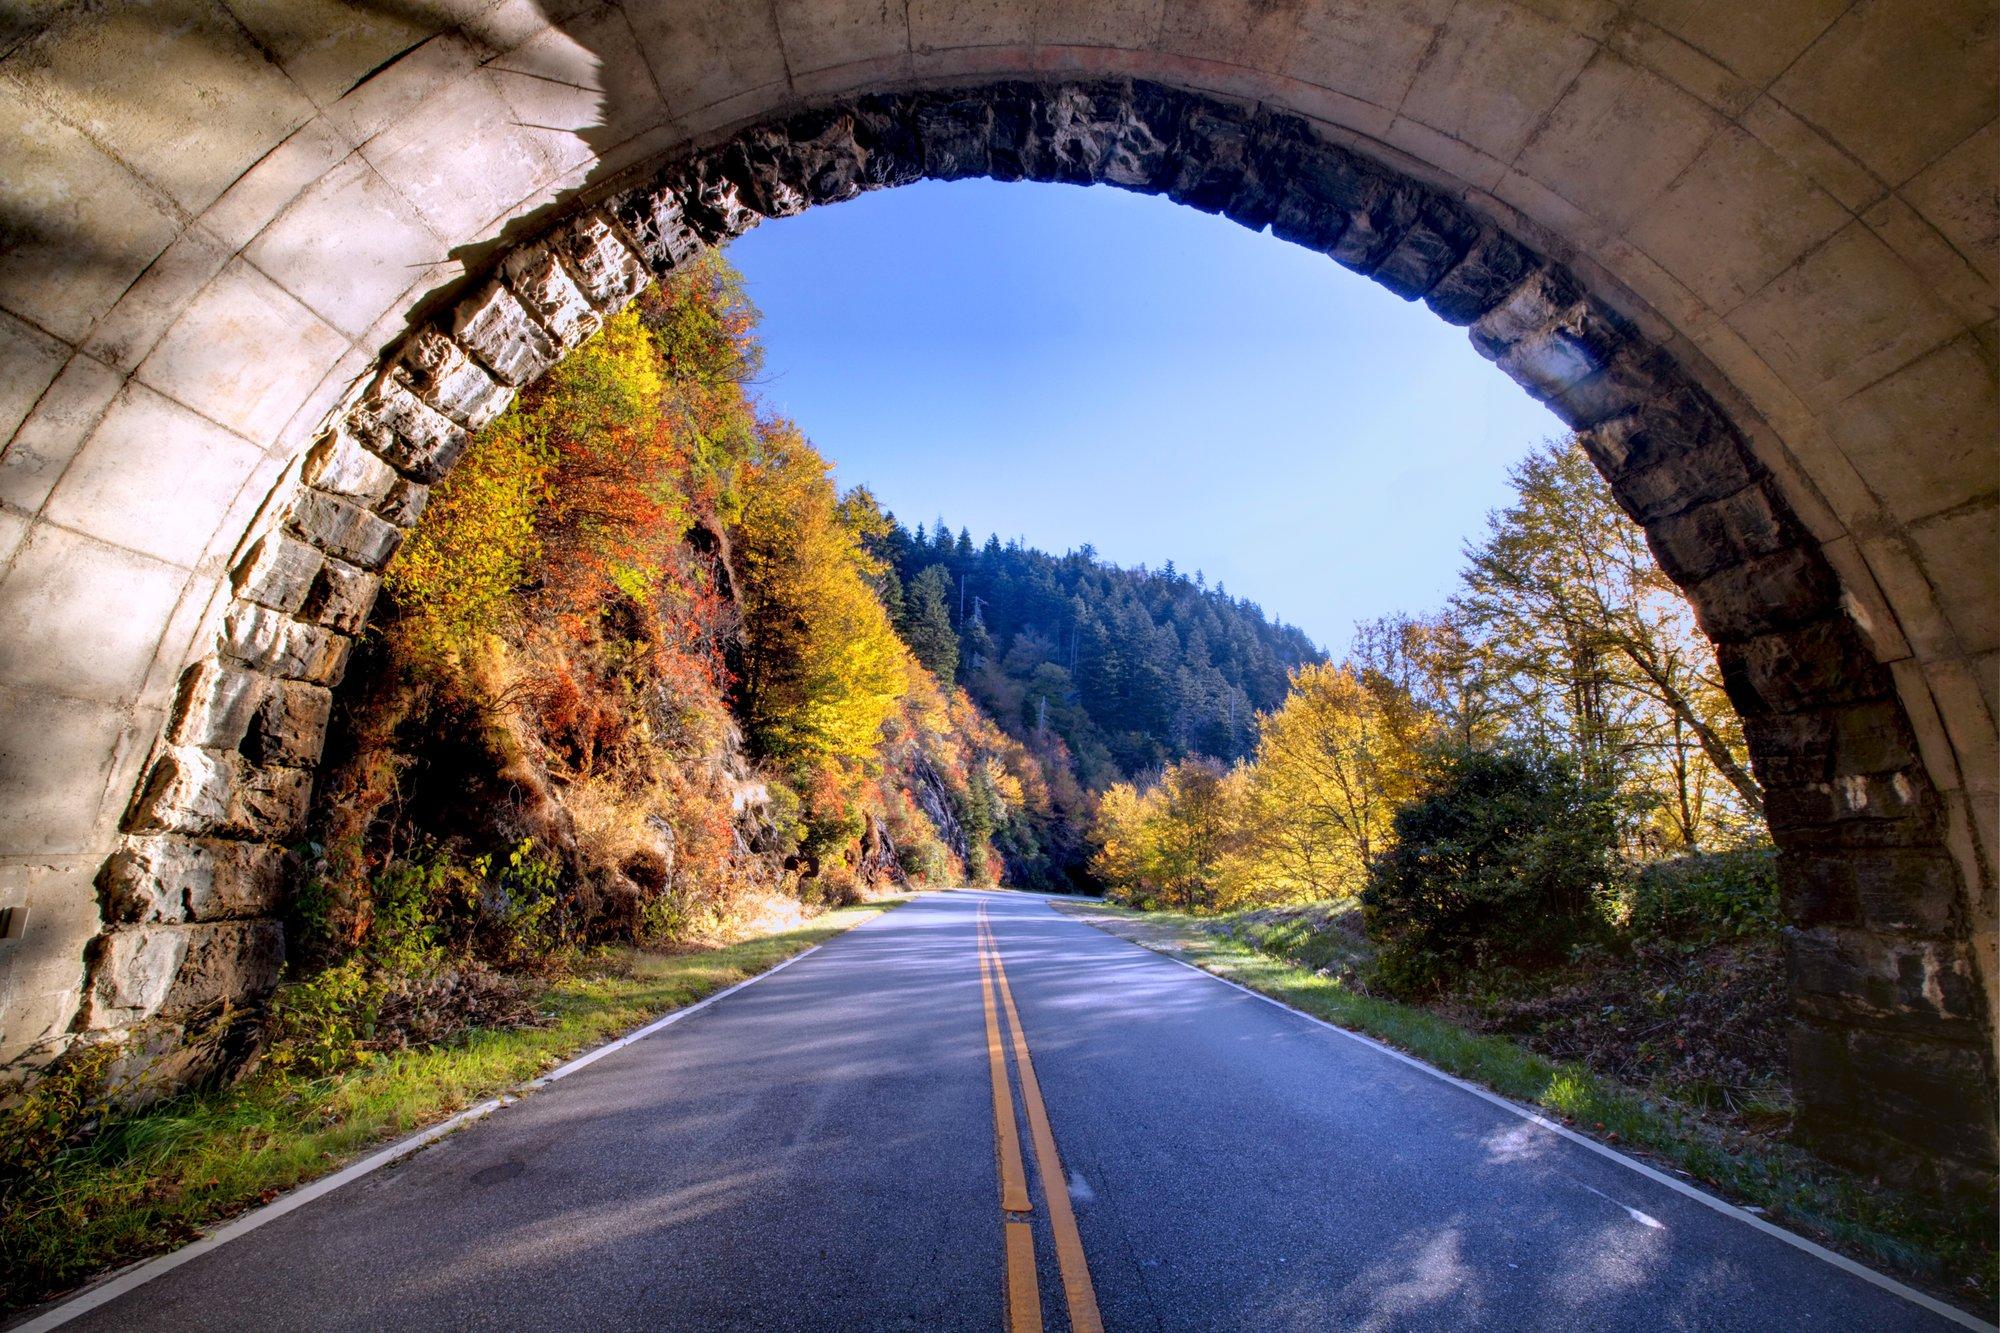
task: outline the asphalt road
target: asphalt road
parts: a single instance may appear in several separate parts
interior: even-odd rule
[[[789,967],[403,1161],[313,1202],[85,1314],[73,1327],[126,1330],[331,1328],[994,1329],[1008,1326],[1007,1274],[1017,1272],[1052,1330],[1070,1326],[1055,1220],[1041,1186],[1030,1095],[1004,1014],[1014,1000],[1106,1329],[1912,1329],[1950,1326],[1938,1316],[1407,1064],[1013,894],[930,895],[866,924]],[[1001,1051],[1032,1205],[1026,1215],[1001,1212],[994,1051]],[[983,904],[1005,972],[983,968],[977,924]],[[996,994],[1000,1043],[991,1049],[983,1007]],[[1013,1270],[1004,1258],[1003,1222],[1020,1225]]]

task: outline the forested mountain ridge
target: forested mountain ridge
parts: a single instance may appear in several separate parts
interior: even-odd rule
[[[1103,562],[1089,544],[1059,556],[991,535],[979,546],[941,519],[912,531],[895,521],[873,547],[890,571],[881,581],[882,598],[919,660],[944,679],[956,678],[1003,728],[1021,740],[1053,734],[1065,741],[1084,784],[1095,791],[1194,755],[1234,762],[1255,752],[1258,716],[1283,704],[1293,672],[1325,656],[1301,630],[1268,618],[1257,604],[1174,569],[1123,568]]]

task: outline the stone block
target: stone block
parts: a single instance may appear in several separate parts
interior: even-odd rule
[[[422,216],[437,235],[461,242],[483,235],[492,224],[518,210],[550,181],[551,168],[487,75],[477,70],[450,73],[423,90],[427,95],[413,111],[399,116],[361,145],[361,154]]]
[[[1717,659],[1732,701],[1741,713],[1813,711],[1834,704],[1875,700],[1887,697],[1890,686],[1886,672],[1875,660],[1845,616],[1836,616],[1807,625],[1717,646]]]
[[[714,105],[752,89],[785,84],[789,70],[772,5],[746,5],[730,0],[692,0],[671,6],[633,6],[627,13],[637,42],[644,51],[669,109],[684,115]]]
[[[923,148],[915,119],[916,100],[908,96],[863,96],[854,106],[854,137],[863,154],[859,183],[864,190],[900,186],[924,179]]]
[[[496,280],[459,305],[453,315],[453,337],[476,356],[499,381],[517,387],[536,380],[560,354],[550,334],[534,319],[516,296]]]
[[[924,176],[938,181],[981,177],[989,173],[990,110],[983,99],[975,98],[924,99],[917,107],[913,116],[921,150]]]
[[[229,264],[186,308],[138,368],[139,379],[254,442],[272,441],[347,348],[349,339],[240,257]]]
[[[650,278],[639,258],[623,239],[615,222],[609,215],[595,210],[576,219],[558,234],[557,243],[581,289],[594,305],[607,312],[621,309],[642,291]]]
[[[1510,162],[1598,48],[1591,35],[1564,21],[1562,14],[1526,5],[1510,4],[1491,6],[1454,6],[1400,104],[1400,114],[1472,145],[1499,162]]]
[[[1334,88],[1377,106],[1395,107],[1409,87],[1446,16],[1456,8],[1445,0],[1403,0],[1386,5],[1370,0],[1327,0],[1301,9],[1295,37],[1285,48],[1282,72],[1325,88]]]
[[[227,822],[235,785],[243,762],[241,756],[231,751],[213,751],[191,746],[178,746],[167,749],[155,763],[130,825],[134,833],[158,832],[203,835],[218,831]]]
[[[315,489],[301,489],[290,505],[287,522],[292,531],[302,539],[332,554],[369,569],[380,569],[394,553],[402,539],[402,530],[358,505]]]
[[[1968,653],[1981,653],[2000,647],[2000,597],[1995,596],[1992,578],[1957,577],[1963,571],[1993,571],[2000,568],[2000,505],[1989,503],[1935,516],[1910,528],[1910,537],[1931,577],[1939,602],[1960,646]]]
[[[225,615],[221,651],[239,662],[280,677],[330,685],[338,683],[351,644],[345,637],[321,626],[303,623],[281,613],[250,604],[236,604]]]
[[[1472,324],[1469,335],[1474,347],[1482,356],[1496,360],[1517,342],[1553,324],[1581,301],[1583,293],[1575,279],[1564,270],[1544,266],[1534,271],[1498,304],[1494,306]]]
[[[1760,350],[1771,368],[1810,408],[1825,409],[1904,366],[1961,332],[1961,322],[1914,269],[1862,222],[1856,219],[1737,307],[1727,318],[1730,328]]]
[[[394,373],[424,402],[469,431],[477,431],[499,416],[512,401],[514,390],[491,377],[456,342],[435,327],[425,326],[413,333],[397,355]]]
[[[332,705],[331,691],[324,686],[298,681],[277,682],[263,697],[244,744],[245,753],[257,765],[310,769],[319,762]]]
[[[26,360],[18,369],[26,387],[35,386],[39,396],[11,436],[0,453],[0,501],[27,515],[37,513],[103,417],[126,379],[114,369],[86,353],[69,356],[52,382],[43,381],[33,347],[25,347]],[[16,368],[0,363],[0,386],[16,378]],[[12,349],[0,342],[0,354]]]
[[[1698,622],[1711,639],[1730,643],[1808,623],[1838,613],[1841,593],[1834,576],[1816,550],[1808,546],[1754,558],[1715,573],[1692,589],[1690,595]]]
[[[346,336],[358,339],[402,297],[416,273],[447,258],[447,249],[410,204],[357,154],[349,156],[307,186],[255,239],[245,252],[256,266]]]
[[[1948,941],[1866,930],[1824,927],[1786,931],[1788,970],[1801,1011],[1828,1021],[1862,1022],[1879,1030],[1917,1037],[1971,1038],[1976,1035],[1984,1000],[1979,984],[1956,945]]]
[[[228,12],[197,0],[166,0],[139,10],[65,14],[11,59],[14,75],[45,98],[70,122],[84,127],[102,142],[115,144],[122,159],[162,187],[190,215],[199,214],[254,163],[313,114],[313,106],[264,55]]]
[[[1719,416],[1707,410],[1687,413],[1656,403],[1603,422],[1579,434],[1580,443],[1610,483],[1615,499],[1635,520],[1647,525],[1706,503],[1735,496],[1764,478],[1741,441]]]
[[[1595,218],[1618,226],[1645,209],[1652,197],[1681,173],[1727,122],[1719,113],[1658,75],[1602,50],[1582,69],[1512,162],[1517,170]]]
[[[308,487],[370,507],[383,498],[400,479],[395,469],[366,447],[347,429],[337,426],[309,450],[303,469],[302,480]]]
[[[1968,1108],[1991,1104],[1993,1093],[1975,1029],[1964,1042],[1912,1040],[1908,1034],[1860,1030],[1849,1034],[1847,1045],[1853,1083],[1871,1122],[1894,1126],[1899,1136],[1932,1153],[1993,1161],[1993,1128],[1986,1117],[1968,1113]]]
[[[1830,927],[1854,927],[1862,925],[1861,905],[1846,858],[1786,850],[1780,854],[1778,870],[1781,909],[1787,923],[1801,928]]]
[[[232,0],[230,9],[293,81],[320,105],[331,103],[428,37],[433,29],[417,16],[425,11],[349,5],[342,0]]]
[[[1533,395],[1545,401],[1559,399],[1566,390],[1607,369],[1618,352],[1630,341],[1631,331],[1627,322],[1593,301],[1582,300],[1565,307],[1540,326],[1528,330],[1498,349],[1496,365]]]
[[[722,155],[722,169],[758,211],[768,217],[791,216],[811,206],[848,200],[860,194],[864,155],[854,138],[853,113],[839,109],[803,111],[780,127],[751,132],[732,143]]]
[[[1839,774],[1893,773],[1913,767],[1915,761],[1914,740],[1900,704],[1891,698],[1877,701],[1855,704],[1832,711],[1832,730],[1834,749],[1834,771]]]
[[[70,358],[74,349],[64,342],[0,310],[0,449],[4,447]]]
[[[1911,3],[1852,6],[1775,79],[1771,93],[1885,181],[1901,182],[1993,118],[1991,80],[2000,56],[1992,10],[1979,0],[1915,0]],[[1901,89],[1897,113],[1884,114],[1874,98],[1854,96],[1859,89]]]
[[[513,121],[548,162],[560,172],[581,174],[598,164],[602,152],[663,125],[669,118],[643,54],[635,43],[621,5],[577,5],[550,13],[560,26],[548,25],[486,64],[485,69],[513,113]]]
[[[86,1027],[99,1031],[127,1028],[149,1018],[177,1019],[195,1016],[223,1003],[254,1003],[275,989],[283,965],[283,932],[277,921],[258,921],[144,925],[119,928],[104,935],[93,945],[91,959],[92,986],[85,1017]]]
[[[724,155],[719,153],[697,159],[684,168],[680,193],[685,219],[702,241],[710,245],[721,244],[755,227],[764,217],[723,170]]]
[[[194,566],[215,540],[217,522],[265,460],[258,447],[143,385],[128,383],[78,452],[47,502],[46,513],[55,521],[104,540],[179,565]]]
[[[443,476],[464,448],[469,437],[465,428],[420,400],[409,387],[392,376],[380,379],[366,398],[348,413],[347,424],[373,449],[401,471],[423,482],[434,481]]]
[[[380,586],[380,577],[337,559],[327,559],[301,609],[302,616],[342,634],[357,635],[365,623]]]
[[[189,938],[186,932],[173,926],[136,926],[107,932],[93,943],[89,959],[92,982],[81,1024],[86,1030],[105,1031],[128,1027],[156,1014],[165,1002],[187,950]]]
[[[1841,452],[1894,516],[1907,524],[1993,495],[2000,487],[2000,450],[1994,447],[1993,423],[2000,420],[2000,386],[1987,356],[1974,337],[1968,335],[1941,346],[1860,391],[1828,415]],[[1911,446],[1918,439],[1926,445],[1921,452]]]
[[[234,750],[242,743],[273,682],[263,675],[210,658],[196,665],[183,680],[178,697],[172,740],[175,745]]]
[[[1600,369],[1584,376],[1549,400],[1549,408],[1573,430],[1586,430],[1634,410],[1650,402],[1686,391],[1686,382],[1667,353],[1636,338],[1619,346]]]
[[[281,532],[271,532],[259,538],[233,572],[233,585],[236,596],[258,605],[282,612],[296,611],[303,605],[326,559],[325,553],[313,546]]]
[[[146,678],[165,626],[188,578],[187,570],[44,523],[35,526],[0,579],[0,622],[7,630],[0,638],[0,684],[127,704]]]
[[[431,488],[422,483],[403,479],[397,483],[376,507],[376,512],[388,521],[404,528],[415,525],[427,506]]]
[[[690,221],[678,187],[678,178],[671,176],[649,187],[619,196],[612,204],[616,217],[636,241],[645,263],[656,273],[664,273],[677,267],[705,248],[706,243]]]
[[[601,317],[552,250],[539,244],[516,247],[501,262],[507,285],[563,348],[573,348],[594,333],[601,324]]]
[[[308,770],[290,767],[260,766],[246,762],[234,791],[227,818],[219,830],[230,835],[287,844],[296,840],[303,832],[311,798],[312,774]],[[304,744],[302,736],[294,744]]]
[[[1462,208],[1441,197],[1432,196],[1425,200],[1415,222],[1371,274],[1375,280],[1405,300],[1418,300],[1457,267],[1481,238],[1480,224]]]
[[[1841,204],[1749,134],[1731,125],[1707,144],[1692,164],[1635,217],[1629,239],[1715,311],[1729,311],[1830,235],[1850,217]]]
[[[1654,520],[1647,528],[1648,541],[1665,572],[1683,587],[1697,583],[1722,569],[1750,559],[1791,549],[1803,542],[1803,534],[1768,489],[1769,482],[1760,482],[1722,499]]]
[[[1845,876],[1853,885],[1860,924],[1879,932],[1903,932],[1947,938],[1952,928],[1959,887],[1958,869],[1947,853],[1930,849],[1876,848],[1848,850],[1843,856]]]
[[[181,227],[171,204],[77,130],[51,114],[12,83],[0,84],[0,121],[10,128],[0,146],[0,214],[10,218],[8,243],[0,257],[0,303],[71,344],[80,344],[139,276],[170,244]]]
[[[283,887],[284,851],[278,847],[260,843],[168,836],[129,836],[106,864],[102,879],[109,920],[134,923],[212,920],[272,915],[279,906]]]
[[[1172,154],[1174,170],[1163,191],[1175,202],[1212,214],[1222,213],[1242,188],[1253,167],[1257,128],[1248,112],[1225,105],[1196,101],[1184,108],[1179,118],[1180,132]]]

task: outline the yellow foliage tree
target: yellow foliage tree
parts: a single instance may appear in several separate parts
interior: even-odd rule
[[[1437,725],[1403,690],[1379,674],[1320,663],[1297,671],[1283,707],[1261,719],[1259,748],[1248,782],[1255,828],[1252,853],[1259,898],[1300,900],[1351,896],[1359,890],[1371,859],[1388,848],[1393,812],[1415,793],[1421,748]]]
[[[473,645],[501,629],[516,610],[515,595],[539,553],[536,514],[546,494],[551,459],[530,414],[513,408],[474,439],[451,474],[435,488],[422,521],[412,531],[383,579],[397,609],[393,624],[400,657],[422,670],[453,669]]]
[[[763,752],[800,772],[823,760],[858,761],[873,755],[884,724],[907,688],[907,656],[868,580],[879,572],[844,513],[825,461],[789,422],[775,421],[762,425],[760,456],[743,471],[741,512],[733,533],[745,623],[741,691],[749,733]]]
[[[1204,912],[1230,907],[1241,901],[1247,806],[1247,774],[1242,766],[1230,771],[1212,760],[1196,758],[1169,765],[1157,783],[1142,794],[1128,784],[1114,784],[1100,800],[1097,822],[1099,849],[1092,866],[1116,898],[1142,906]]]

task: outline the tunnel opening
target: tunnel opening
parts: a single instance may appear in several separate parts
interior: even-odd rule
[[[987,178],[1109,185],[1168,198],[1320,252],[1470,331],[1474,347],[1570,425],[1710,634],[1743,724],[1782,858],[1795,1015],[1792,1074],[1807,1128],[1831,1153],[1935,1184],[1991,1179],[1993,1086],[1977,904],[1890,671],[1879,663],[1840,579],[1733,416],[1680,365],[1675,352],[1578,277],[1463,203],[1273,108],[1121,79],[1062,83],[1008,82],[833,102],[750,128],[642,173],[500,257],[467,297],[419,322],[333,417],[246,546],[216,643],[182,680],[170,727],[124,820],[124,840],[101,876],[106,929],[91,943],[79,1032],[93,1037],[184,1022],[222,1000],[260,996],[275,982],[282,943],[273,917],[284,849],[303,819],[334,686],[402,533],[473,433],[646,284],[761,221],[923,179]],[[205,921],[196,902],[233,905]]]

